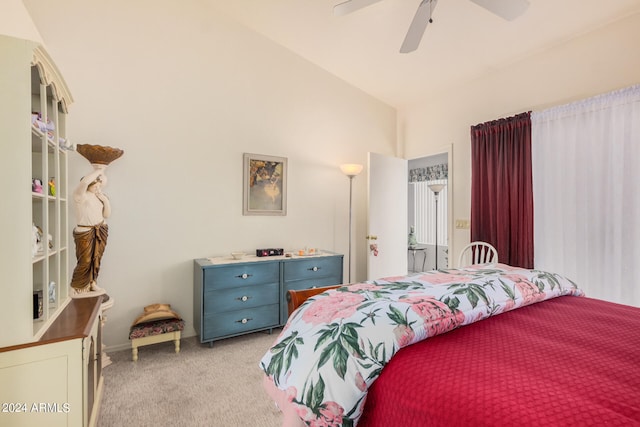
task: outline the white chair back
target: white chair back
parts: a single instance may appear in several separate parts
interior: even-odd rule
[[[458,265],[459,268],[475,264],[496,263],[498,262],[498,254],[496,249],[491,245],[485,242],[476,241],[471,243],[464,247],[459,256]]]

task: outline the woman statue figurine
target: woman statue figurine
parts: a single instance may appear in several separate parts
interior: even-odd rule
[[[77,264],[74,270],[71,282],[72,291],[76,293],[83,293],[91,291],[104,291],[96,285],[102,256],[106,247],[108,234],[108,227],[105,220],[110,216],[111,210],[109,199],[102,192],[102,186],[107,182],[104,173],[107,165],[99,164],[93,164],[94,170],[83,178],[73,194],[77,224],[73,232],[76,249]]]

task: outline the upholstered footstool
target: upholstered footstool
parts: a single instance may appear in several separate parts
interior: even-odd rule
[[[175,353],[179,353],[180,349],[180,344],[181,332],[184,328],[184,321],[180,319],[164,319],[135,324],[131,327],[129,337],[132,347],[132,361],[138,361],[138,347],[153,344],[170,341],[174,341],[175,347]]]

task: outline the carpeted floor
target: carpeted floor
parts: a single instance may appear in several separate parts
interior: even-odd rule
[[[124,425],[140,427],[176,426],[237,427],[279,427],[282,421],[281,415],[262,387],[262,372],[258,365],[261,358],[274,341],[280,330],[275,330],[272,336],[265,332],[260,332],[214,342],[213,348],[199,343],[197,337],[181,339],[181,352],[176,355],[172,341],[139,348],[139,360],[132,363],[130,350],[108,353],[113,363],[103,369],[105,382],[98,427],[119,427]]]

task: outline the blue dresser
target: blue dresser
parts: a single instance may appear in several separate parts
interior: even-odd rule
[[[342,283],[343,271],[343,255],[325,252],[315,256],[296,256],[289,258],[283,256],[267,257],[248,256],[240,260],[235,260],[230,257],[218,257],[198,259],[194,260],[194,326],[202,343],[208,342],[212,345],[215,340],[257,331],[269,329],[283,325],[287,319],[286,292],[291,289],[304,289],[338,284]]]

